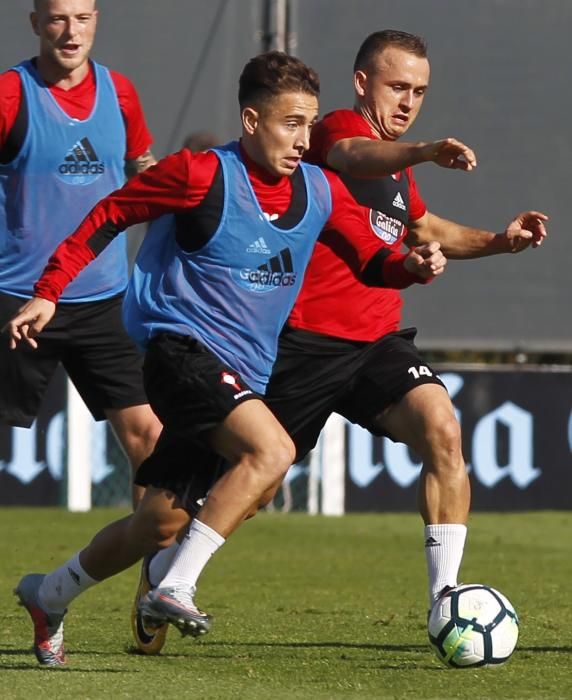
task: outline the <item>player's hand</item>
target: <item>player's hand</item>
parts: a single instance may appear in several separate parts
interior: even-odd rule
[[[473,150],[465,144],[453,138],[448,138],[442,140],[430,143],[426,145],[427,153],[427,161],[433,162],[442,167],[452,169],[458,169],[466,171],[470,171],[477,167],[477,161],[476,156]]]
[[[521,213],[511,221],[502,235],[505,236],[510,252],[517,253],[531,246],[535,248],[539,247],[547,236],[547,232],[544,223],[549,217],[539,211],[527,211]]]
[[[411,249],[404,262],[404,266],[407,271],[424,279],[430,279],[443,273],[444,272],[447,261],[440,248],[440,243],[433,241]]]
[[[1,329],[10,336],[10,348],[15,349],[18,343],[23,341],[29,344],[32,348],[36,349],[38,345],[35,337],[39,334],[54,315],[56,307],[55,303],[45,299],[34,297],[19,309],[17,314]]]

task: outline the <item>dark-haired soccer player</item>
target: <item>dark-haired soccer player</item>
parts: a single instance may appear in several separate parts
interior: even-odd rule
[[[297,461],[313,446],[330,413],[334,411],[380,435],[387,435],[412,447],[424,459],[418,501],[425,528],[429,607],[444,588],[456,584],[464,545],[469,504],[469,485],[461,452],[460,431],[450,399],[442,383],[414,346],[415,329],[399,330],[401,301],[398,290],[373,286],[367,271],[376,270],[375,259],[360,273],[355,267],[361,256],[348,253],[346,242],[329,223],[317,243],[299,296],[282,337],[266,395],[267,402],[295,442]],[[418,192],[410,165],[428,160],[445,167],[470,170],[477,164],[473,151],[452,138],[431,144],[401,144],[395,142],[416,119],[429,81],[429,66],[422,38],[394,30],[372,34],[358,51],[355,69],[355,109],[335,111],[313,127],[309,157],[338,171],[357,201],[370,208],[372,225],[380,239],[393,250],[421,244],[435,238],[450,257],[466,258],[520,250],[542,243],[544,214],[528,211],[516,217],[502,234],[464,227],[429,213]],[[151,585],[161,581],[176,547],[152,557],[147,570]],[[142,651],[157,653],[163,643],[157,634],[145,634],[140,615],[135,630],[136,643]],[[179,584],[185,582],[185,570],[178,566]]]
[[[189,517],[186,507],[194,492],[202,493],[201,481],[211,477],[212,466],[220,456],[232,466],[215,484],[204,506],[199,510],[165,580],[141,602],[147,616],[174,623],[185,633],[199,634],[210,629],[209,616],[197,609],[194,600],[196,578],[213,554],[249,514],[255,511],[280,482],[295,456],[294,444],[264,402],[263,395],[275,356],[278,335],[291,309],[316,239],[326,224],[337,229],[357,255],[356,268],[381,284],[403,286],[431,278],[443,272],[445,261],[437,244],[429,243],[406,255],[388,250],[380,255],[384,244],[373,232],[369,209],[357,206],[338,176],[301,162],[318,110],[319,81],[315,72],[297,59],[275,51],[255,57],[245,66],[238,85],[243,138],[215,150],[194,154],[186,149],[166,158],[98,203],[76,231],[58,247],[34,290],[34,297],[7,325],[13,348],[21,341],[37,346],[36,338],[54,314],[55,305],[66,285],[129,225],[155,219],[140,251],[124,303],[124,319],[129,332],[145,350],[144,373],[147,396],[164,427],[154,452],[137,471],[137,482],[147,487],[136,513],[112,524],[97,534],[91,543],[62,566],[47,575],[31,574],[21,579],[16,591],[35,623],[35,654],[43,665],[64,664],[63,614],[73,598],[94,584],[132,565],[146,554],[170,545]]]

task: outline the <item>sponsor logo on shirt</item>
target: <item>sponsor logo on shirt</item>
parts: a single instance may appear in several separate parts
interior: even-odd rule
[[[294,286],[297,276],[293,268],[293,263],[290,250],[284,247],[277,255],[273,256],[264,264],[254,267],[243,267],[234,275],[238,277],[239,284],[251,291],[262,292],[267,292],[282,287]]]
[[[65,181],[72,184],[87,184],[95,180],[105,172],[105,165],[100,160],[94,148],[88,138],[86,137],[75,143],[73,147],[67,153],[63,161],[58,167],[58,175]]]
[[[375,235],[386,243],[390,245],[397,242],[405,233],[405,227],[404,223],[379,211],[370,209],[370,224]]]

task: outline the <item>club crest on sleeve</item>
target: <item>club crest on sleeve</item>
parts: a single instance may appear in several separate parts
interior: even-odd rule
[[[405,226],[403,222],[387,215],[383,212],[372,209],[370,211],[370,225],[375,235],[389,245],[393,244],[400,240],[405,235]]]

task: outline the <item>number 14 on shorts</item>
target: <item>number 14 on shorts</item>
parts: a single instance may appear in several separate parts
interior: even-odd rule
[[[417,367],[413,366],[408,369],[408,373],[412,375],[416,380],[423,376],[433,376],[433,372],[425,365],[421,365]]]

